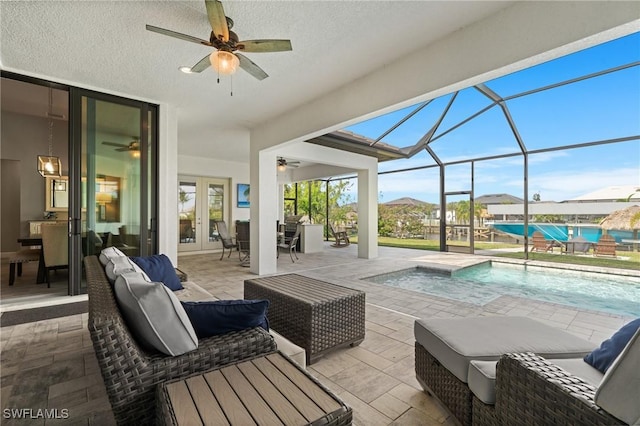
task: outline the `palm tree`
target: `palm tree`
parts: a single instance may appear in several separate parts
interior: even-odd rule
[[[183,189],[179,189],[179,201],[181,205],[180,213],[184,211],[184,206],[187,202],[191,200],[191,196]]]

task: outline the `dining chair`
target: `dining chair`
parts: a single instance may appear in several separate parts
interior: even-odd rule
[[[236,241],[242,266],[249,266],[250,262],[250,222],[237,220],[236,223]]]
[[[231,253],[237,246],[237,244],[233,242],[233,240],[228,231],[228,229],[225,221],[221,220],[215,220],[214,223],[218,233],[220,239],[222,243],[223,248],[220,260],[224,258],[225,249],[228,249],[229,251],[228,257],[230,257]]]
[[[56,270],[68,268],[68,227],[66,223],[56,223],[54,224],[43,224],[41,228],[43,257],[44,255],[45,274],[47,285],[50,289],[50,278],[49,271],[52,269]]]
[[[287,242],[277,243],[277,258],[279,258],[279,253],[281,249],[288,250],[292,261],[295,263],[294,256],[295,254],[295,260],[299,260],[296,252],[296,248],[300,234],[302,226],[298,225],[294,234],[291,239]]]

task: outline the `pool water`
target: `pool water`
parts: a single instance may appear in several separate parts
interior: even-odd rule
[[[366,278],[367,281],[479,305],[484,305],[503,295],[522,297],[622,315],[640,317],[640,277],[631,277],[529,266],[487,262],[482,264],[452,272],[419,267]]]

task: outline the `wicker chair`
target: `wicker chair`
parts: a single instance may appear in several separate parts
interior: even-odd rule
[[[542,357],[531,353],[505,354],[498,363],[496,374],[496,403],[495,408],[483,404],[474,398],[474,409],[473,414],[474,424],[482,425],[509,424],[518,424],[541,425],[545,424],[564,425],[579,424],[583,426],[608,425],[617,425],[622,423],[596,405],[594,401],[596,388],[582,379],[551,363]],[[483,405],[486,410],[482,410]]]
[[[103,268],[96,256],[84,257],[89,299],[89,316],[88,327],[107,392],[117,424],[152,424],[155,418],[155,390],[158,383],[187,376],[216,368],[245,359],[272,352],[277,349],[273,339],[263,328],[255,328],[212,337],[200,340],[198,349],[179,356],[169,356],[146,352],[136,342],[122,318],[111,287]]]

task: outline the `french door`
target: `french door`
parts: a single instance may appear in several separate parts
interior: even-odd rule
[[[180,175],[179,179],[178,192],[178,219],[177,230],[179,243],[178,248],[179,252],[210,250],[222,249],[222,244],[215,225],[215,220],[223,220],[227,222],[227,226],[230,230],[229,215],[230,208],[229,199],[229,180],[206,177],[186,176]]]
[[[85,90],[72,88],[71,97],[72,134],[70,152],[70,171],[71,193],[69,221],[71,257],[75,261],[70,264],[72,294],[87,292],[82,277],[82,259],[86,256],[98,253],[103,247],[114,246],[130,256],[157,254],[157,106],[146,103]]]

